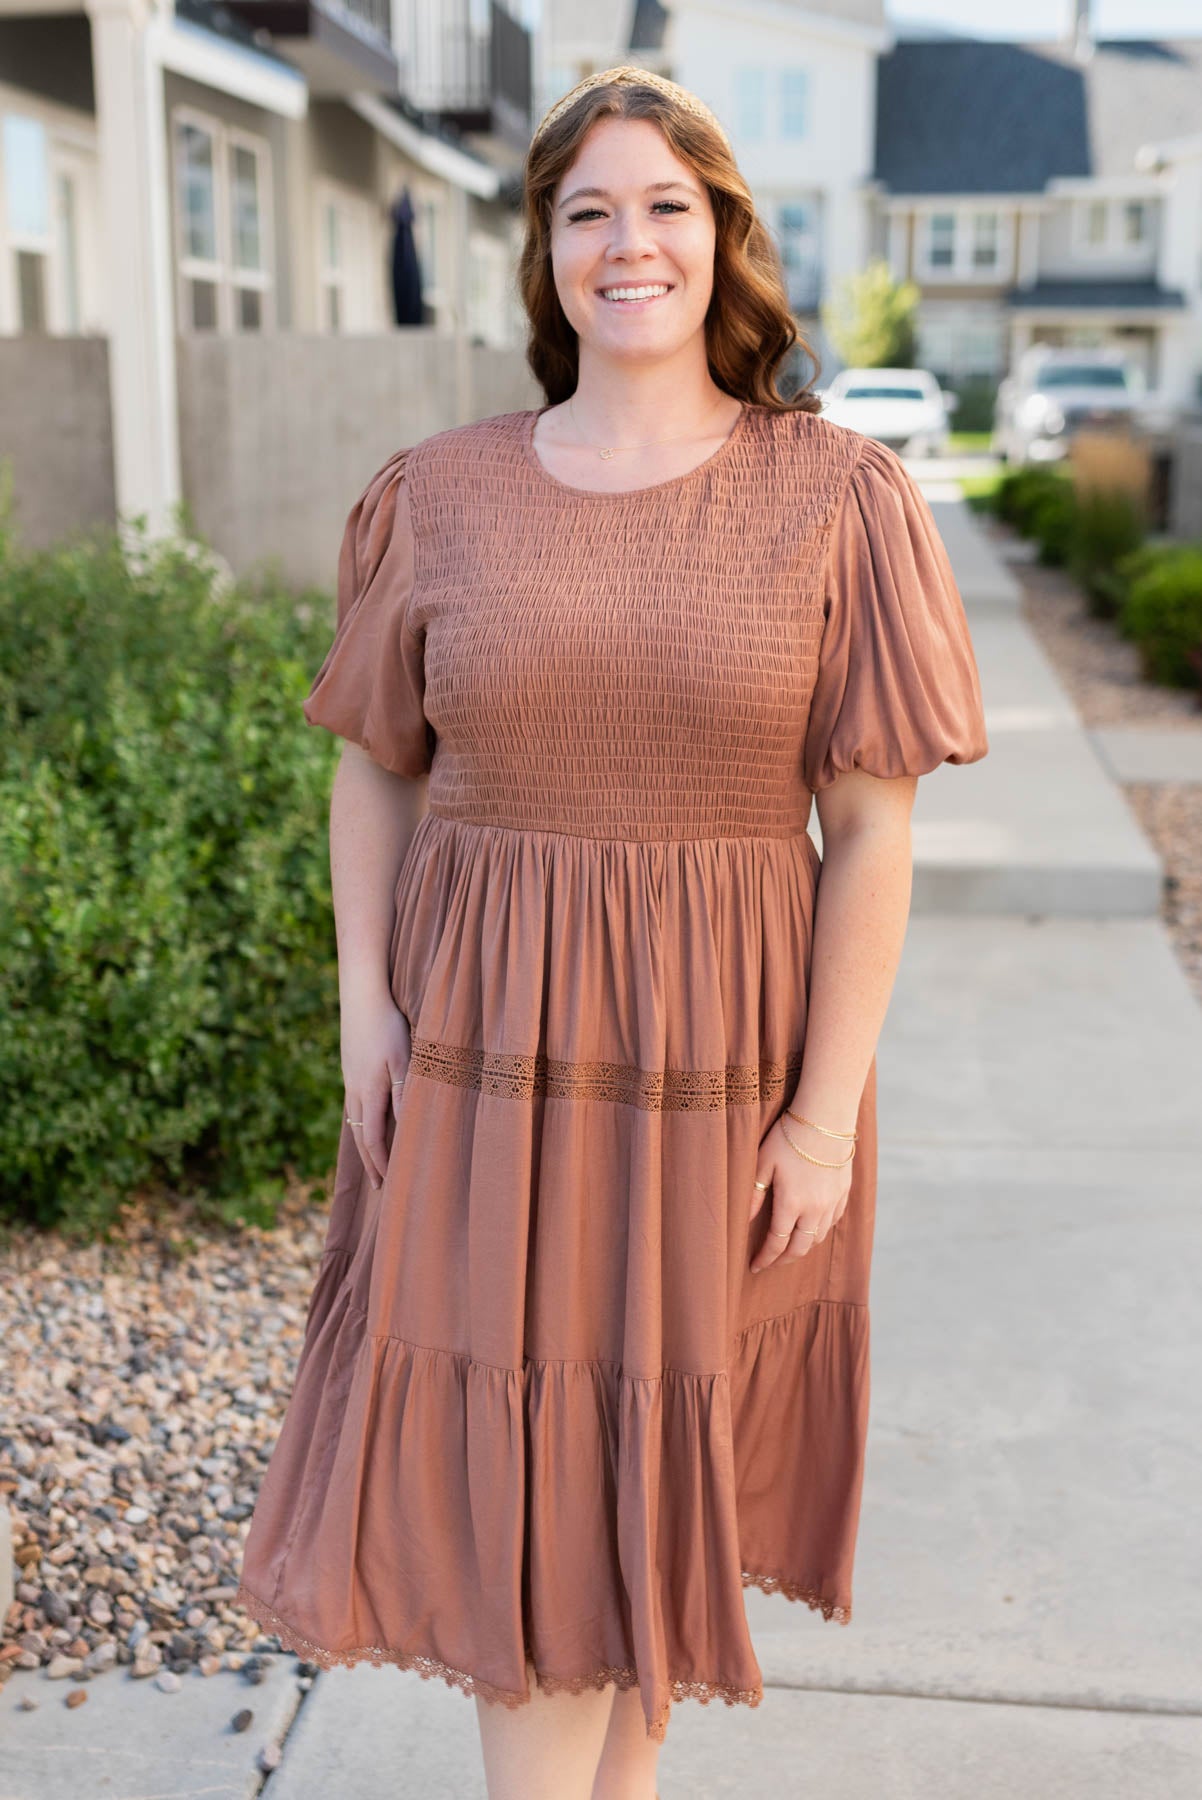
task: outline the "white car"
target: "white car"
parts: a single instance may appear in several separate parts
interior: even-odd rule
[[[1057,461],[1065,456],[1075,430],[1125,428],[1138,421],[1144,394],[1142,378],[1116,348],[1073,349],[1033,346],[1021,357],[1015,370],[998,386],[991,449],[1005,461],[1015,464]]]
[[[893,368],[846,368],[838,372],[822,393],[824,418],[869,436],[902,453],[917,455],[946,455],[948,451],[948,416],[958,405],[958,396],[942,389],[933,374],[925,370]]]

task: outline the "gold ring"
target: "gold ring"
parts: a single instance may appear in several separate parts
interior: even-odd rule
[[[755,1188],[762,1191],[767,1189],[770,1184],[767,1182],[762,1182],[757,1180],[753,1184]]]
[[[345,1120],[345,1122],[353,1127],[362,1127],[364,1121],[351,1121],[348,1115]]]

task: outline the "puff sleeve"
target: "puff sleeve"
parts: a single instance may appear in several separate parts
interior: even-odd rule
[[[830,784],[839,773],[859,768],[878,776],[922,775],[942,762],[969,763],[985,757],[988,748],[978,670],[962,601],[948,555],[926,499],[896,452],[867,437],[839,502],[828,545],[823,594],[823,626],[817,675],[803,747],[803,778],[812,792]]]
[[[409,450],[400,450],[376,473],[353,505],[345,525],[337,569],[337,624],[334,640],[303,704],[304,719],[362,746],[375,761],[396,774],[415,777],[430,770],[436,740],[433,728],[424,715],[424,637],[410,624],[409,607],[414,581],[414,543],[405,471]]]

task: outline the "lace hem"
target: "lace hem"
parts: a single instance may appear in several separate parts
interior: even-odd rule
[[[241,1582],[233,1601],[280,1640],[282,1647],[323,1668],[369,1663],[374,1667],[394,1666],[417,1673],[424,1679],[438,1679],[470,1696],[514,1710],[529,1703],[529,1695],[497,1686],[467,1672],[453,1668],[434,1657],[377,1646],[363,1646],[345,1652],[330,1651],[306,1638]],[[648,1727],[648,1737],[664,1742],[672,1704],[691,1698],[705,1705],[718,1698],[730,1706],[741,1703],[756,1708],[764,1698],[762,1686],[746,1689],[720,1682],[697,1682],[671,1678],[666,1685],[670,1696]],[[529,1662],[528,1667],[539,1689],[550,1695],[561,1693],[578,1694],[612,1685],[623,1690],[638,1687],[638,1671],[630,1667],[603,1667],[579,1676],[555,1676],[542,1672]]]
[[[410,1069],[428,1079],[505,1098],[528,1099],[536,1096],[603,1100],[651,1111],[717,1111],[729,1106],[754,1105],[780,1098],[789,1079],[800,1075],[801,1052],[791,1052],[783,1058],[715,1069],[646,1069],[617,1063],[556,1061],[541,1053],[528,1055],[480,1050],[416,1036],[411,1041]]]
[[[851,1622],[852,1610],[850,1605],[838,1605],[822,1594],[820,1589],[809,1584],[797,1582],[782,1575],[742,1571],[742,1585],[746,1587],[754,1586],[767,1593],[782,1593],[788,1600],[804,1603],[814,1610],[820,1610],[825,1621],[834,1620],[845,1625]]]

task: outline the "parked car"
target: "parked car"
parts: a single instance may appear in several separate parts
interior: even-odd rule
[[[1087,350],[1034,346],[1022,355],[1013,373],[999,385],[990,447],[1004,461],[1016,464],[1054,461],[1066,456],[1073,433],[1085,426],[1090,429],[1129,428],[1139,422],[1143,388],[1142,376],[1125,359],[1121,351],[1103,348]]]
[[[897,451],[917,455],[946,455],[948,448],[948,415],[958,404],[958,396],[940,388],[935,376],[926,370],[895,368],[846,368],[838,372],[821,394],[824,401],[823,417],[876,439]]]

